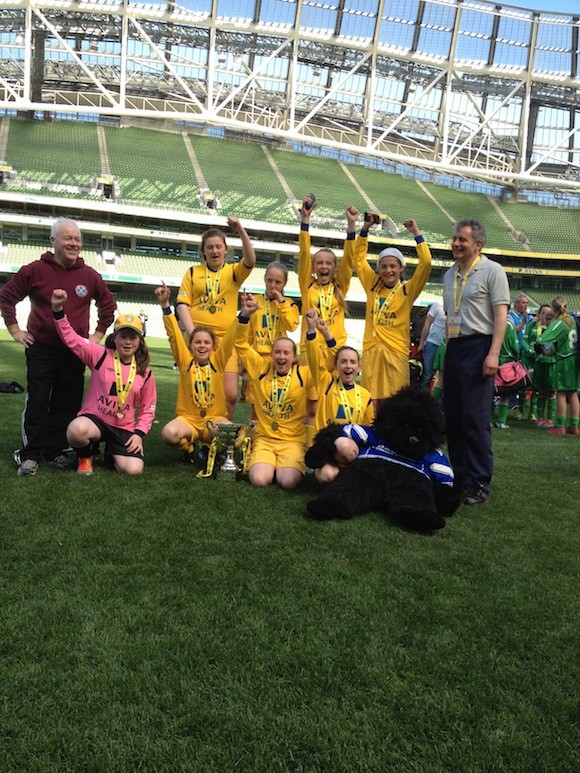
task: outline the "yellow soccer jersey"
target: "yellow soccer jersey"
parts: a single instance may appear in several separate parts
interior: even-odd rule
[[[234,264],[226,264],[217,272],[209,271],[205,263],[191,267],[186,271],[176,298],[176,304],[182,303],[189,307],[194,326],[205,326],[209,328],[221,339],[231,325],[235,325],[238,303],[238,294],[241,285],[250,274],[252,269],[245,266],[242,260]]]
[[[374,418],[374,408],[371,396],[367,389],[357,384],[344,388],[339,378],[333,375],[329,370],[328,360],[325,368],[320,349],[315,339],[307,340],[306,345],[308,363],[311,373],[316,374],[318,398],[315,420],[315,428],[316,432],[331,423],[341,424],[352,423],[367,425],[371,424]],[[336,353],[337,347],[328,348],[329,353]]]
[[[163,319],[173,355],[180,371],[176,409],[176,415],[191,416],[196,425],[204,426],[208,419],[228,416],[223,381],[223,371],[233,349],[236,328],[233,324],[216,351],[212,353],[207,365],[197,367],[190,351],[186,345],[174,314],[164,314]]]
[[[287,376],[276,376],[273,361],[267,361],[251,347],[248,341],[247,324],[238,323],[235,346],[243,362],[252,385],[256,418],[256,435],[287,441],[305,442],[306,438],[305,425],[307,392],[314,383],[308,367],[293,365]],[[277,380],[277,396],[273,395],[273,379]]]
[[[262,355],[269,355],[271,351],[274,340],[280,336],[285,337],[297,328],[299,320],[299,310],[297,305],[289,299],[280,304],[275,300],[268,303],[263,295],[254,296],[259,308],[250,316],[248,339],[252,348]]]
[[[428,245],[425,241],[415,244],[419,261],[411,280],[400,282],[395,292],[385,286],[379,276],[367,261],[368,241],[367,237],[358,236],[354,260],[357,274],[367,294],[363,348],[366,351],[380,344],[386,344],[393,350],[407,357],[410,349],[410,320],[413,303],[420,294],[429,277],[431,268],[431,255]],[[378,324],[375,318],[375,306],[380,306]],[[383,308],[386,302],[388,307]]]
[[[298,269],[302,309],[303,314],[311,308],[315,308],[320,316],[327,322],[329,330],[340,346],[346,343],[345,314],[333,291],[333,285],[321,285],[312,275],[311,241],[309,231],[300,230],[299,241]],[[354,254],[356,241],[352,239],[346,239],[344,243],[344,251],[342,259],[339,264],[335,281],[345,298],[349,288],[352,276],[354,261]],[[301,352],[305,352],[305,345],[307,326],[303,318],[301,333]],[[318,332],[317,339],[323,351],[326,344],[322,335]]]

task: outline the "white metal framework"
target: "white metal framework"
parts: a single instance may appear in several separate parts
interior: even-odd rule
[[[0,110],[159,118],[267,135],[275,139],[318,145],[478,178],[506,186],[580,190],[580,17],[529,11],[483,0],[199,0],[135,2],[131,0],[0,0]]]

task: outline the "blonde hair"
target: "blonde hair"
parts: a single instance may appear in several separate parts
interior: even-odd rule
[[[554,297],[551,302],[551,306],[555,314],[556,318],[562,317],[566,324],[570,327],[574,327],[574,321],[568,312],[567,307],[567,302],[564,296],[559,295]]]
[[[332,282],[334,289],[334,294],[339,304],[345,313],[349,313],[349,309],[342,289],[338,283],[335,276],[333,277]],[[338,270],[339,261],[334,251],[328,248],[322,248],[312,255],[311,261],[313,273],[314,273],[314,262],[317,256],[322,253],[327,253],[333,258],[335,266]]]

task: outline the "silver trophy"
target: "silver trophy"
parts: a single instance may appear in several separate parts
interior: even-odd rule
[[[240,431],[244,425],[240,424],[221,424],[217,426],[219,432],[218,437],[219,448],[226,451],[226,459],[218,469],[216,478],[221,482],[235,482],[238,474],[241,470],[240,466],[236,463],[234,456],[235,452],[235,445]]]

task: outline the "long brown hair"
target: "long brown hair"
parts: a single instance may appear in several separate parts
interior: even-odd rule
[[[139,375],[144,376],[149,368],[150,360],[150,355],[147,346],[143,337],[140,337],[139,345],[134,355],[136,360],[137,372]],[[115,333],[111,333],[107,338],[105,342],[105,348],[115,350]]]
[[[201,250],[202,258],[205,260],[204,250],[207,239],[214,237],[218,237],[222,239],[227,250],[226,234],[220,229],[216,228],[211,228],[202,233],[201,244]]]

